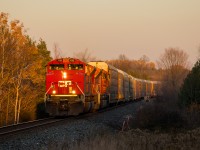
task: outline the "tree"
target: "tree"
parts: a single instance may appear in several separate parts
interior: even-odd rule
[[[131,66],[130,61],[125,55],[126,54],[120,54],[118,57],[118,59],[111,60],[107,60],[106,62],[111,65],[117,68],[126,72],[128,72],[130,68],[130,64]]]
[[[76,53],[74,53],[74,57],[75,57],[79,59],[84,62],[87,62],[96,60],[96,57],[92,56],[88,49],[85,49],[84,51]]]
[[[61,57],[60,54],[61,56],[61,51],[58,45],[58,44],[55,43],[54,46],[54,59],[62,58]]]
[[[36,42],[34,41],[27,35],[23,25],[19,20],[8,22],[8,14],[0,13],[0,65],[1,69],[0,92],[0,118],[1,120],[0,125],[11,124],[11,122],[17,123],[21,120],[24,120],[25,114],[29,114],[30,118],[34,119],[35,115],[37,102],[40,96],[43,95],[42,92],[45,93],[44,83],[45,79],[45,66],[47,62],[51,59],[50,53],[46,48],[46,44],[42,39],[36,47]],[[20,113],[22,110],[23,114]]]
[[[148,69],[147,70],[148,64],[150,59],[145,55],[143,55],[137,62],[137,68],[139,75],[140,73],[141,78],[146,79],[148,79],[147,71]]]
[[[3,124],[4,118],[3,114],[6,114],[6,117],[8,117],[9,111],[10,98],[12,97],[11,94],[11,86],[8,85],[9,82],[10,84],[10,80],[12,76],[12,72],[9,71],[9,65],[8,63],[12,56],[12,50],[15,49],[15,45],[16,41],[13,38],[11,32],[11,27],[9,27],[8,20],[8,15],[9,14],[1,12],[3,13],[0,13],[0,61],[1,71],[0,90],[0,105],[1,121],[0,123]],[[9,118],[4,119],[7,121],[8,119]]]
[[[145,62],[146,63],[150,61],[149,57],[145,55],[144,55],[138,60]]]
[[[179,97],[179,98],[181,102],[184,106],[188,106],[192,104],[200,104],[200,58],[195,64],[194,66],[185,79],[183,84],[180,90]]]
[[[120,60],[124,61],[129,60],[126,56],[125,54],[120,54],[118,58]]]
[[[127,58],[124,54],[120,54],[122,55],[119,55],[118,59],[111,60],[105,61],[109,64],[112,65],[117,68],[122,70],[127,73],[133,76],[133,77],[150,80],[157,80],[156,78],[157,74],[157,70],[156,70],[154,62],[151,62],[147,56],[145,55],[144,55],[138,60],[131,60]]]
[[[183,81],[186,76],[188,72],[188,54],[182,50],[178,48],[167,48],[169,49],[165,49],[165,51],[163,55],[161,55],[160,59],[158,62],[158,67],[164,71],[163,76],[163,93],[165,93],[165,97],[166,95],[169,99],[169,95],[170,96],[174,97],[174,99],[177,99],[177,97],[181,84],[182,86]]]

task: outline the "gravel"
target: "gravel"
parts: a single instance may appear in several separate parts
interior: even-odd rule
[[[107,134],[113,134],[118,132],[122,130],[123,123],[126,119],[128,115],[134,117],[134,114],[138,108],[147,103],[143,101],[138,101],[140,102],[131,103],[125,106],[105,112],[100,113],[81,119],[76,119],[72,121],[67,121],[56,126],[52,126],[48,128],[39,128],[33,131],[29,131],[29,133],[25,132],[19,135],[10,135],[0,139],[0,150],[10,150],[14,149],[18,150],[28,150],[26,149],[32,150],[39,149],[37,150],[58,149],[70,149],[73,145],[78,143],[85,139],[97,136],[98,135],[106,133]]]

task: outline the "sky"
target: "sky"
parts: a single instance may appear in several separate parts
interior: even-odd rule
[[[144,55],[148,56],[151,61],[157,61],[164,52],[165,49],[170,47],[182,49],[189,54],[189,61],[194,64],[199,54],[198,50],[200,47],[200,0],[56,0],[58,1],[52,0],[18,0],[15,2],[12,0],[0,0],[0,12],[9,13],[9,18],[12,20],[16,19],[21,21],[27,30],[27,34],[37,41],[41,38],[46,41],[48,49],[52,51],[52,55],[55,43],[60,50],[60,52],[62,57],[73,57],[74,54],[88,49],[92,56],[95,56],[97,59],[102,60],[116,59],[122,53],[130,59],[139,59]]]

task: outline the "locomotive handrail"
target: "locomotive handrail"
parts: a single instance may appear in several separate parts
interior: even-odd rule
[[[85,105],[85,94],[84,93],[79,86],[77,82],[75,82],[76,85],[84,97],[83,102]]]
[[[91,72],[88,65],[87,66],[87,70],[86,75],[87,73],[89,77],[90,76],[95,73],[96,69],[97,68],[93,66],[93,70]]]
[[[97,75],[94,77],[97,78],[102,74],[103,70],[101,69]]]
[[[52,82],[50,87],[49,88],[46,92],[44,96],[44,100],[45,106],[46,108],[46,96],[48,92],[49,92],[52,87],[53,89],[53,82]]]
[[[100,106],[100,93],[101,95],[100,90],[99,92],[96,88],[95,90],[97,93],[97,100],[98,100],[97,102]]]

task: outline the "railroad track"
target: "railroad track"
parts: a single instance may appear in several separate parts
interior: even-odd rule
[[[48,125],[58,122],[65,120],[63,119],[56,119],[52,117],[52,118],[39,119],[39,120],[32,121],[18,124],[14,125],[7,126],[5,127],[1,127],[0,130],[0,137],[3,137],[5,135],[15,134],[21,132],[33,129],[39,127]]]
[[[24,132],[30,130],[34,130],[34,128],[43,127],[47,126],[47,127],[56,123],[61,122],[68,120],[68,121],[76,119],[84,119],[98,114],[110,111],[114,109],[116,109],[120,107],[123,107],[131,103],[137,102],[135,101],[131,101],[129,102],[124,103],[120,104],[117,104],[111,107],[109,107],[99,110],[95,112],[87,113],[82,114],[78,116],[74,116],[63,118],[61,118],[57,119],[53,117],[44,119],[41,119],[33,121],[22,123],[15,125],[14,125],[3,127],[0,128],[0,138],[1,138],[5,135],[16,134],[22,132]]]
[[[79,119],[84,119],[88,117],[92,117],[91,116],[106,112],[110,111],[114,109],[121,108],[119,107],[124,107],[132,103],[134,103],[142,100],[133,100],[135,101],[131,101],[122,103],[118,103],[114,104],[110,107],[108,107],[98,110],[94,112],[91,112],[79,115],[74,118]]]

